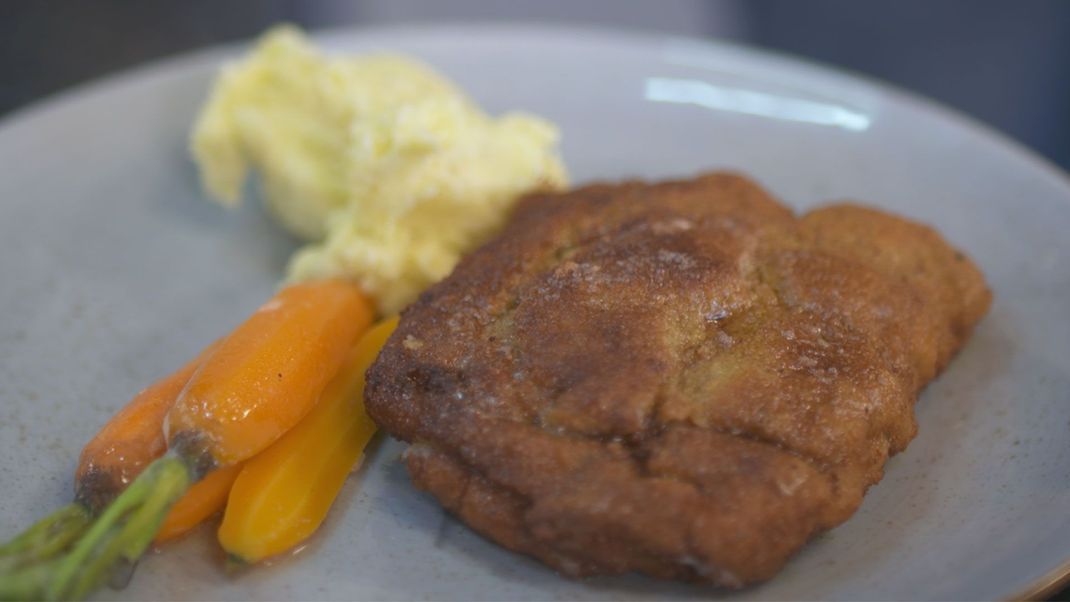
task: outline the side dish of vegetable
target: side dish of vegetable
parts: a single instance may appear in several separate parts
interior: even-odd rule
[[[228,511],[232,524],[250,520],[283,527],[299,514],[303,525],[308,515],[319,515],[310,528],[282,537],[289,544],[262,545],[260,539],[272,534],[261,531],[227,538],[257,551],[248,557],[255,561],[305,539],[320,521],[375,427],[363,412],[360,396],[364,369],[377,350],[356,344],[374,319],[371,304],[356,285],[342,280],[325,280],[286,287],[229,335],[216,343],[185,367],[136,396],[86,447],[78,472],[76,500],[34,526],[0,549],[0,597],[64,599],[84,597],[138,559],[152,541],[174,538],[222,508],[236,479],[241,493]],[[256,500],[279,493],[298,496],[296,477],[315,480],[315,508],[266,508]],[[295,462],[304,466],[304,474],[285,473]],[[305,463],[318,462],[317,471]]]
[[[267,32],[246,58],[223,67],[194,126],[189,144],[207,196],[229,207],[238,203],[249,172],[258,175],[268,211],[279,225],[309,242],[292,260],[282,289],[232,332],[212,344],[183,367],[137,394],[85,446],[76,471],[74,499],[0,547],[0,599],[78,599],[109,583],[121,585],[149,546],[174,540],[214,515],[223,514],[217,536],[230,567],[250,565],[298,545],[317,530],[376,430],[363,405],[364,373],[396,326],[396,314],[427,286],[446,276],[461,257],[497,232],[520,195],[565,187],[567,178],[557,148],[557,127],[537,116],[516,112],[491,117],[456,86],[417,59],[396,55],[337,57],[320,52],[298,29],[284,26]]]

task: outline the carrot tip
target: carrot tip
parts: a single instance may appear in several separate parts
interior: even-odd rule
[[[225,561],[225,571],[229,576],[243,571],[249,568],[251,564],[241,557],[232,553],[227,553]]]

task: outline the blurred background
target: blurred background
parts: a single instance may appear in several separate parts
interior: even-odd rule
[[[891,82],[962,110],[1013,137],[1063,167],[1070,170],[1070,0],[807,0],[541,0],[528,2],[477,0],[0,0],[0,8],[0,116],[34,100],[92,78],[149,60],[204,46],[251,37],[277,21],[291,21],[310,29],[414,22],[520,20],[627,27],[742,42],[803,56]]]

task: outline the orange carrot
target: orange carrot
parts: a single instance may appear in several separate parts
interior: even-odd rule
[[[281,291],[220,343],[193,376],[182,395],[168,414],[166,428],[169,446],[176,449],[189,461],[210,466],[226,466],[242,461],[268,446],[294,425],[312,408],[326,384],[338,370],[355,341],[369,326],[373,317],[372,305],[355,285],[340,279],[293,285]]]
[[[371,304],[355,285],[338,279],[296,285],[285,288],[209,352],[163,420],[168,452],[150,464],[92,523],[67,553],[46,567],[35,566],[6,573],[0,569],[0,593],[11,590],[27,597],[57,599],[80,598],[99,587],[119,564],[134,564],[157,534],[168,511],[193,485],[212,471],[237,465],[270,445],[309,413],[326,385],[339,368],[359,335],[368,328],[374,314]]]
[[[73,502],[50,515],[0,549],[0,570],[9,571],[28,564],[43,562],[59,554],[85,530],[93,516],[113,500],[144,468],[167,450],[163,430],[164,418],[207,352],[208,349],[182,368],[140,392],[106,423],[82,451],[75,477],[75,498]],[[8,597],[0,590],[0,598]]]
[[[140,392],[107,423],[82,450],[76,474],[76,499],[94,511],[104,507],[153,461],[163,455],[167,448],[163,427],[164,418],[194,373],[214,346],[208,348],[182,368]]]
[[[142,391],[113,417],[83,449],[76,475],[76,500],[85,505],[94,514],[111,502],[150,463],[163,455],[167,448],[163,426],[164,419],[198,367],[214,348],[213,344],[179,370]],[[192,487],[169,512],[156,539],[158,543],[178,537],[221,509],[238,470],[234,467],[214,472]]]
[[[182,535],[209,517],[223,509],[226,503],[231,488],[241,469],[241,465],[233,465],[212,472],[191,486],[187,492],[171,508],[156,535],[155,542],[162,543],[172,540]]]

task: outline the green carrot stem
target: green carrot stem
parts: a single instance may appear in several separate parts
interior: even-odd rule
[[[224,570],[228,575],[237,573],[250,567],[250,563],[240,556],[231,553],[227,553],[225,558],[224,565]]]
[[[50,515],[41,520],[13,539],[0,547],[0,575],[4,575],[16,569],[53,558],[62,552],[85,531],[91,520],[90,511],[82,504],[75,502],[62,507]]]
[[[23,567],[12,573],[6,573],[0,577],[0,600],[12,601],[39,600],[43,598],[46,584],[50,573],[54,568],[56,561],[44,561],[39,563]]]
[[[48,577],[44,597],[48,599],[80,599],[105,584],[112,574],[114,568],[122,563],[135,563],[151,543],[171,506],[187,491],[193,480],[189,465],[177,455],[168,454],[149,465],[104,511],[90,526],[88,530],[67,554],[59,559]],[[1,585],[4,576],[0,576]]]

